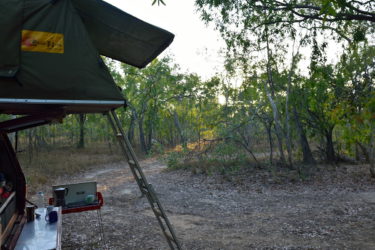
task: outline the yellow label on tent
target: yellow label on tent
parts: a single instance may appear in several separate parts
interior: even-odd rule
[[[54,33],[37,31],[27,30],[22,30],[22,36],[21,49],[24,51],[40,52],[51,53],[64,53],[64,35],[60,33]]]

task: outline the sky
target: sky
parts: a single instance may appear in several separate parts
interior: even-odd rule
[[[225,45],[218,32],[212,26],[207,27],[200,19],[199,14],[195,12],[194,0],[164,0],[167,6],[154,4],[152,7],[152,0],[104,0],[111,4],[142,20],[167,30],[175,34],[175,38],[173,42],[167,50],[160,55],[173,55],[175,63],[179,64],[182,72],[196,73],[201,76],[204,81],[217,73],[223,71],[223,57],[219,57],[219,52]]]
[[[212,25],[208,26],[201,20],[194,5],[195,0],[164,0],[166,5],[152,5],[152,0],[104,0],[111,4],[142,20],[167,30],[175,34],[175,38],[172,44],[160,55],[172,55],[175,61],[180,67],[182,73],[197,73],[204,81],[218,73],[224,72],[224,59],[220,54],[220,50],[226,46],[218,31],[214,30]],[[342,47],[330,40],[327,52],[328,63],[337,63],[339,56],[342,52]],[[301,61],[299,66],[301,73],[307,76],[309,73],[308,65],[311,52],[307,47],[300,50],[305,58]],[[290,50],[286,56],[288,62],[291,52]],[[237,86],[239,83],[233,83]]]

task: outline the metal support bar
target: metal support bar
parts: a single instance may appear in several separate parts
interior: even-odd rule
[[[106,247],[108,247],[106,242],[104,234],[104,230],[102,218],[100,209],[97,210],[98,220],[100,233],[101,237],[101,241],[103,246],[103,249],[109,249]]]
[[[149,184],[140,166],[139,162],[130,142],[123,129],[121,123],[116,114],[115,111],[110,111],[112,112],[105,113],[118,141],[123,152],[126,160],[133,175],[137,183],[142,194],[146,196],[149,203],[153,211],[155,216],[158,221],[164,235],[171,249],[181,249],[180,245],[173,228],[151,184]]]

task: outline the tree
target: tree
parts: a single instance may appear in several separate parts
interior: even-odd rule
[[[336,157],[333,139],[333,131],[337,123],[331,118],[331,113],[336,106],[339,97],[334,94],[336,81],[331,77],[333,74],[333,69],[331,65],[323,65],[315,67],[311,76],[305,83],[304,91],[304,95],[306,99],[306,109],[308,116],[309,125],[325,142],[324,151],[325,149],[325,155],[328,162],[336,162]]]
[[[158,132],[164,128],[163,123],[165,119],[163,110],[170,110],[173,115],[173,102],[182,98],[183,94],[178,93],[177,89],[182,90],[179,83],[182,79],[179,75],[174,73],[175,67],[170,58],[166,57],[159,60],[154,60],[149,66],[142,70],[126,65],[122,65],[122,73],[119,79],[120,84],[124,89],[123,91],[128,101],[128,106],[130,110],[130,124],[128,136],[134,138],[134,124],[138,123],[138,132],[140,145],[143,152],[147,154],[152,150],[153,143],[156,139]],[[177,113],[172,119],[176,126],[180,126],[180,124]],[[181,140],[185,138],[180,127],[176,129],[179,133]]]
[[[348,147],[349,154],[353,145],[360,148],[366,161],[370,163],[370,169],[371,173],[375,178],[374,159],[374,154],[372,153],[374,146],[375,116],[374,118],[375,110],[375,48],[365,43],[358,45],[354,45],[350,47],[346,54],[342,55],[341,59],[336,68],[338,81],[344,83],[342,88],[337,90],[342,93],[340,106],[339,104],[332,115],[337,121],[343,131],[343,139]],[[356,153],[358,159],[358,150]]]
[[[280,36],[284,36],[289,34],[293,36],[297,27],[309,30],[313,29],[328,30],[349,41],[359,41],[364,40],[365,34],[374,32],[375,14],[375,5],[374,1],[362,0],[319,0],[315,1],[301,0],[290,1],[286,0],[277,0],[279,1],[265,0],[246,1],[238,0],[234,1],[222,0],[196,0],[196,5],[198,6],[204,20],[208,22],[214,21],[221,32],[226,34],[226,40],[230,37],[238,36],[238,42],[246,43],[246,37],[249,31],[253,33],[259,32],[262,27],[268,27],[273,33]],[[228,24],[235,24],[231,28]]]
[[[84,148],[85,146],[85,125],[86,115],[84,114],[80,114],[78,115],[79,125],[79,140],[77,144],[77,148]]]

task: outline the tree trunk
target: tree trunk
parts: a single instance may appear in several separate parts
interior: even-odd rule
[[[355,159],[358,163],[359,162],[361,157],[360,158],[359,145],[358,147],[357,143],[354,144],[355,154]]]
[[[301,122],[297,111],[295,106],[294,105],[293,109],[296,125],[300,140],[300,144],[303,155],[303,163],[308,165],[312,164],[313,165],[316,163],[315,159],[313,157],[307,138]]]
[[[283,148],[283,134],[279,116],[279,112],[276,104],[274,98],[274,84],[272,75],[271,60],[271,51],[269,47],[269,43],[267,38],[267,72],[269,88],[265,82],[265,86],[266,94],[270,102],[273,113],[273,116],[275,124],[275,130],[278,142],[278,144],[280,155],[280,159],[282,166],[287,166]]]
[[[132,110],[131,113],[131,118],[129,127],[128,132],[128,138],[130,142],[130,143],[134,145],[134,134],[135,126],[136,114],[133,112],[136,112]]]
[[[280,160],[282,165],[284,166],[288,165],[286,163],[285,155],[284,154],[282,134],[280,131],[280,127],[277,127],[279,126],[275,124],[275,130],[278,143],[279,150],[280,154]]]
[[[291,94],[292,80],[294,73],[295,66],[297,58],[299,54],[299,46],[296,54],[294,54],[295,40],[294,40],[293,44],[292,61],[291,63],[289,72],[288,77],[287,92],[285,106],[285,112],[286,120],[285,118],[286,136],[286,142],[288,154],[288,162],[291,167],[293,166],[292,153],[292,147],[290,125],[290,120],[289,103],[289,99]]]
[[[85,146],[85,130],[84,123],[85,125],[86,115],[84,114],[79,114],[79,141],[77,145],[77,148],[84,148]]]
[[[273,163],[273,145],[272,132],[271,130],[272,126],[271,122],[268,126],[267,122],[264,122],[264,125],[266,129],[268,137],[270,148],[270,152],[269,159],[271,166]]]
[[[144,118],[143,116],[139,119],[138,119],[139,135],[140,142],[142,151],[146,154],[148,153],[146,144],[145,140],[145,136],[144,132],[143,123]]]
[[[290,132],[290,119],[288,107],[288,104],[286,104],[286,122],[285,120],[286,126],[286,143],[288,155],[288,162],[290,167],[293,167],[292,148],[292,144]],[[288,98],[287,96],[287,102],[285,103],[288,103]]]
[[[28,142],[28,162],[30,163],[32,162],[33,154],[33,136],[34,128],[32,128],[27,130]]]
[[[286,161],[283,148],[283,135],[281,126],[277,107],[269,91],[267,91],[267,95],[271,105],[273,113],[273,117],[275,122],[275,131],[278,143],[279,150],[280,154],[280,160],[282,165],[285,166],[286,166]]]
[[[112,140],[111,142],[112,136],[109,135],[114,132],[109,128],[108,123],[105,123],[105,130],[106,132],[104,136],[105,136],[105,139],[108,145],[108,147],[111,155],[112,153],[113,155],[112,144]]]
[[[370,150],[367,149],[366,146],[365,146],[359,142],[358,143],[357,141],[356,146],[359,146],[360,150],[361,148],[362,153],[365,158],[365,162],[368,163],[370,163]]]
[[[332,127],[327,130],[326,130],[325,134],[326,144],[326,150],[325,148],[326,154],[326,158],[328,162],[335,162],[336,160],[335,152],[334,148],[333,139],[333,128],[335,127]]]
[[[181,143],[182,144],[185,149],[187,145],[186,143],[186,139],[183,134],[181,126],[179,120],[177,112],[175,110],[173,111],[174,123],[177,129],[178,133],[180,137]]]
[[[150,152],[152,147],[153,132],[153,128],[152,123],[151,121],[148,128],[148,133],[147,137],[148,135],[147,143],[148,141],[147,148],[147,152]]]

